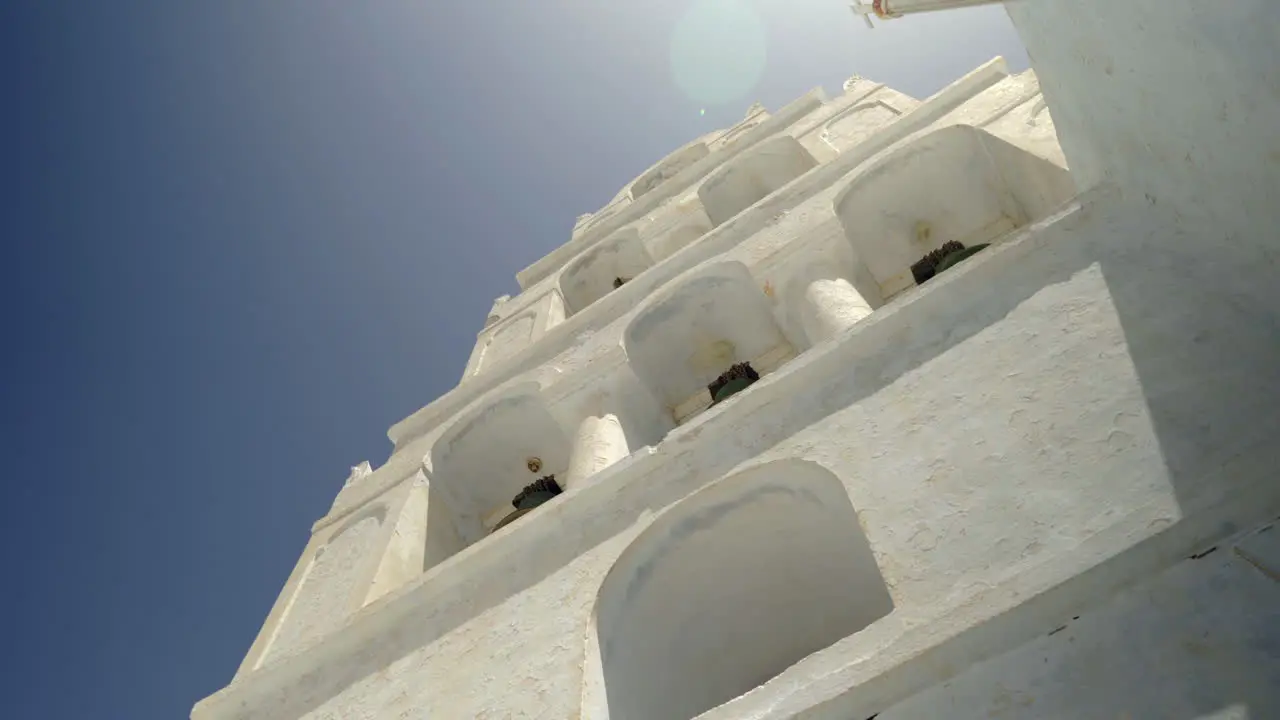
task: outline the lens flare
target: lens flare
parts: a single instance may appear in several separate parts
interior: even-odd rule
[[[759,14],[745,0],[695,0],[677,24],[672,36],[670,48],[670,64],[674,82],[691,100],[703,106],[723,105],[740,101],[747,96],[759,81],[767,59],[767,32]]]

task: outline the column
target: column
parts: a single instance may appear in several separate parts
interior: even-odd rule
[[[574,487],[594,474],[622,459],[631,453],[618,416],[610,413],[602,413],[598,415],[587,415],[580,423],[577,431],[566,477],[565,490]]]
[[[805,334],[811,345],[815,345],[835,335],[856,323],[872,312],[871,306],[847,279],[839,277],[820,275],[807,280],[800,303],[799,314]]]

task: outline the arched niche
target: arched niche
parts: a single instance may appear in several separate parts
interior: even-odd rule
[[[387,508],[379,504],[357,513],[335,530],[311,558],[296,589],[292,594],[258,663],[258,667],[284,656],[318,639],[339,626],[364,597],[368,588],[359,586],[366,575],[361,572],[366,562],[372,562],[377,547],[379,532],[386,518]]]
[[[835,199],[835,212],[858,257],[874,277],[886,299],[916,284],[911,266],[952,240],[968,247],[987,243],[1045,216],[1075,195],[1075,186],[1067,170],[975,127],[954,125],[929,134],[896,151],[853,180]]]
[[[818,164],[814,157],[793,137],[784,135],[771,138],[746,151],[740,156],[713,173],[697,190],[706,213],[713,225],[718,226],[799,177]]]
[[[699,206],[685,217],[681,218],[673,227],[650,240],[650,253],[656,262],[663,260],[696,241],[712,229],[712,225]]]
[[[721,262],[695,270],[673,284],[638,312],[625,329],[623,342],[631,367],[643,385],[671,411],[678,423],[711,404],[707,386],[734,364],[749,362],[762,376],[794,356],[794,351],[776,323],[769,302],[743,263],[737,262]]]
[[[528,383],[513,388],[475,411],[459,419],[435,444],[430,452],[431,472],[426,557],[428,566],[481,539],[516,509],[511,502],[524,488],[544,476],[552,474],[562,478],[569,466],[572,439],[548,408],[537,384]],[[537,460],[537,471],[530,470],[530,459]]]
[[[663,513],[627,547],[604,579],[595,605],[594,636],[589,638],[582,716],[612,720],[687,720],[754,689],[806,657],[860,631],[892,611],[894,603],[842,482],[817,463],[792,459],[772,462],[734,474],[692,495]]]
[[[641,239],[637,230],[633,228],[624,228],[582,253],[568,264],[560,276],[559,287],[569,314],[579,312],[617,287],[619,279],[625,283],[653,265],[653,260]]]
[[[697,141],[669,155],[638,178],[629,188],[629,194],[632,200],[638,199],[644,195],[660,186],[664,182],[708,155],[709,151],[706,143]]]
[[[534,311],[527,311],[510,320],[494,331],[485,344],[476,371],[479,372],[501,361],[518,353],[531,342],[536,317]]]

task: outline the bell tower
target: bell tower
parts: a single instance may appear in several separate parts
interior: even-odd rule
[[[593,720],[727,720],[741,718],[1280,717],[1280,635],[1274,434],[1280,432],[1274,339],[1261,337],[1280,307],[1268,264],[1244,249],[1275,235],[1244,226],[1275,208],[1250,199],[1277,176],[1265,168],[1262,127],[1240,121],[1207,156],[1178,132],[1184,121],[1206,131],[1209,116],[1160,92],[1158,66],[1176,59],[1166,39],[1196,32],[1190,2],[1140,2],[1162,30],[1145,59],[1111,40],[1084,65],[1070,59],[1105,32],[1104,14],[1123,24],[1137,15],[1110,2],[1073,26],[1066,4],[1047,0],[1009,8],[1046,66],[1015,74],[997,57],[922,100],[856,75],[833,97],[818,88],[773,111],[755,104],[740,123],[689,141],[635,176],[603,208],[566,220],[567,242],[516,274],[520,293],[494,301],[458,386],[389,428],[393,450],[383,465],[354,467],[300,558],[230,685],[194,706],[192,720],[339,718],[589,718]],[[1237,188],[1217,169],[1198,196],[1163,164],[1176,155],[1187,178],[1232,156],[1254,184]],[[1240,76],[1197,65],[1229,124]],[[973,2],[876,1],[883,17]],[[1213,62],[1235,63],[1260,50],[1244,41],[1217,47]],[[1123,106],[1120,85],[1155,104]],[[1169,126],[1151,120],[1156,105],[1171,112]],[[1239,3],[1271,18],[1261,0]]]

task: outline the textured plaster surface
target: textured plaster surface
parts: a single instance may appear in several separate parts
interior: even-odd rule
[[[1126,590],[1099,608],[1068,617],[1022,647],[971,667],[952,678],[880,713],[879,720],[932,720],[936,718],[994,718],[1038,720],[1081,718],[1166,718],[1173,720],[1255,720],[1280,716],[1280,577],[1268,573],[1280,572],[1280,546],[1269,542],[1278,533],[1270,523],[1246,536],[1206,548],[1169,569]],[[1249,551],[1261,544],[1270,552],[1256,556]]]
[[[773,462],[810,462],[839,481],[893,604],[887,615],[780,670],[760,656],[772,648],[739,643],[735,668],[759,661],[777,675],[700,718],[742,718],[1081,717],[1080,709],[1191,718],[1264,717],[1275,712],[1275,544],[1272,531],[1238,535],[1280,514],[1276,436],[1280,431],[1280,284],[1274,283],[1275,171],[1269,123],[1280,97],[1270,92],[1275,9],[1260,0],[1221,5],[1143,0],[1122,6],[1090,1],[1011,4],[1043,84],[990,67],[965,78],[717,227],[490,370],[393,429],[398,448],[388,463],[344,488],[287,585],[255,648],[292,623],[290,605],[314,575],[318,547],[358,527],[371,504],[394,498],[387,517],[399,517],[406,477],[428,475],[426,534],[454,544],[424,561],[427,570],[356,611],[348,603],[321,613],[332,630],[296,641],[302,652],[273,659],[195,707],[192,718],[605,717],[615,699],[599,648],[600,600],[642,574],[625,560],[653,541],[651,577],[686,577],[674,535],[647,531],[695,514],[698,491]],[[662,431],[521,521],[467,547],[438,492],[436,442],[501,396],[506,381],[531,382],[567,437],[584,416],[582,392],[635,387],[635,374],[619,344],[633,318],[657,306],[654,291],[707,262],[747,267],[783,332],[803,352],[744,392],[673,429],[655,419],[631,420],[639,395],[623,403],[621,423]],[[888,303],[864,292],[866,276],[835,215],[834,198],[869,167],[927,133],[955,123],[973,125],[1049,162],[1069,161],[1083,194],[1077,202]],[[876,312],[820,341],[809,339],[794,300],[814,264],[840,268]],[[692,597],[680,608],[700,621],[669,641],[699,648],[763,609],[760,592],[734,594],[734,612],[708,612]],[[575,237],[582,248],[691,188],[698,163],[668,192],[661,186]],[[392,534],[380,525],[367,567],[323,574],[362,600]],[[726,533],[746,541],[760,528],[746,522]],[[663,636],[635,631],[617,636],[642,644]],[[1097,683],[1094,697],[1073,697],[1081,682]],[[1065,154],[1047,139],[1056,125]]]
[[[1275,198],[1280,196],[1280,140],[1275,120],[1280,114],[1280,90],[1275,69],[1280,66],[1280,4],[1267,0],[1200,2],[1192,0],[1083,0],[1079,2],[1014,2],[1006,7],[1033,60],[1063,146],[1082,188],[1108,181],[1135,202],[1160,207],[1202,224],[1212,241],[1228,243],[1238,253],[1242,244],[1266,243],[1269,262],[1274,262],[1277,240],[1274,232]]]
[[[698,181],[729,159],[758,142],[785,130],[789,126],[821,105],[826,99],[821,89],[816,89],[782,109],[776,114],[746,129],[740,138],[716,148],[713,152],[680,171],[661,186],[608,218],[589,227],[583,235],[575,238],[517,274],[517,281],[525,289],[541,281],[586,247],[626,224],[635,221]]]
[[[794,137],[782,135],[763,142],[722,167],[699,186],[698,196],[708,217],[715,226],[721,224],[813,168],[818,162]]]
[[[820,264],[848,266],[849,249],[832,210],[832,198],[841,187],[840,176],[830,169],[822,169],[816,178],[803,178],[718,231],[719,239],[711,238],[688,251],[673,265],[678,269],[730,249],[729,257],[738,257],[754,266],[761,289],[776,305],[778,321],[787,328],[787,338],[801,348],[811,345],[792,306],[805,299],[784,303],[769,288],[783,286],[800,265],[816,258]],[[342,490],[330,515],[316,524],[316,532],[329,528],[399,485],[423,463],[424,470],[433,472],[433,446],[445,431],[457,431],[462,420],[439,424],[434,431],[403,442],[386,464]],[[598,375],[626,360],[618,353],[622,330],[630,320],[626,315],[613,325],[613,333],[588,335],[551,365],[540,368],[533,378],[564,379],[560,386],[590,385],[592,381],[571,375],[576,368],[589,369]],[[425,568],[435,567],[478,537],[461,529],[456,495],[440,494],[446,486],[434,485],[429,493]],[[671,424],[636,411],[645,401],[633,398],[628,401],[631,412],[624,415],[623,423],[631,449],[658,442]],[[945,114],[931,109],[938,103],[961,102],[977,88],[980,95],[969,102],[983,102],[994,112],[998,104],[983,99],[983,71],[956,84],[963,91],[953,100],[946,90],[924,106],[925,120]],[[275,611],[264,626],[264,633],[270,634],[282,615],[286,598],[298,582],[291,578]],[[894,148],[893,137],[910,139],[918,136],[890,127],[888,139],[879,141],[878,147]],[[564,432],[573,435],[582,414],[558,418]],[[375,594],[387,592],[390,588],[384,576]],[[456,481],[476,474],[445,472]],[[471,415],[483,411],[484,403],[472,403]],[[737,250],[733,249],[741,237],[750,239]],[[301,561],[296,576],[306,569]],[[795,210],[771,210],[771,206]],[[912,127],[930,128],[917,122]],[[505,311],[514,301],[502,304]],[[634,389],[622,393],[635,396]]]
[[[482,373],[392,427],[388,433],[398,450],[480,399],[484,393],[522,373],[540,373],[598,355],[602,344],[611,342],[601,330],[627,313],[652,292],[681,273],[728,250],[784,219],[793,209],[815,195],[827,191],[857,168],[930,130],[944,126],[956,109],[974,104],[985,107],[989,117],[1004,112],[1010,101],[1004,96],[990,97],[993,90],[1013,79],[1007,76],[1004,61],[997,58],[937,93],[904,116],[830,162],[822,164],[647,271],[623,287],[594,302],[590,308],[549,329],[517,356],[487,368]],[[556,281],[553,275],[521,294],[542,297]],[[819,106],[798,103],[808,111]],[[520,297],[510,301],[519,305]]]
[[[424,569],[425,542],[429,491],[425,482],[418,482],[411,487],[398,515],[391,526],[391,536],[387,542],[370,589],[362,604],[369,604],[417,577]]]
[[[372,554],[383,518],[379,513],[358,519],[327,542],[310,561],[301,584],[290,601],[288,611],[267,648],[264,662],[269,662],[297,649],[301,645],[314,640],[340,623],[345,616],[353,596],[359,589],[356,584],[359,577],[358,566]]]
[[[601,681],[607,703],[582,708],[585,716],[648,720],[687,719],[749,690],[837,637],[855,633],[889,612],[894,606],[843,486],[833,473],[814,463],[784,460],[731,476],[695,494],[647,528],[616,563],[601,588],[595,615],[599,662],[588,666],[588,682]]]
[[[1015,649],[1073,610],[1098,604],[1119,589],[1278,506],[1272,476],[1277,380],[1262,370],[1277,357],[1274,342],[1251,333],[1272,289],[1241,268],[1193,263],[1150,264],[1150,244],[1188,251],[1185,239],[1165,226],[1129,226],[1104,197],[977,257],[805,354],[753,387],[669,434],[655,450],[637,453],[538,510],[544,520],[512,527],[453,556],[410,585],[360,612],[304,659],[264,670],[235,692],[251,701],[242,711],[212,703],[203,717],[359,717],[420,705],[448,717],[520,716],[572,717],[580,703],[591,599],[622,550],[653,515],[741,464],[796,457],[815,461],[838,476],[852,501],[895,604],[894,611],[862,632],[835,643],[707,717],[868,716],[954,675],[947,662],[973,662]],[[1205,273],[1230,272],[1236,292],[1197,297],[1193,307],[1168,302],[1171,292],[1189,280],[1214,288]],[[1186,342],[1202,332],[1235,348],[1242,372],[1221,374],[1216,342]],[[1238,292],[1250,288],[1255,302],[1237,303]]]

